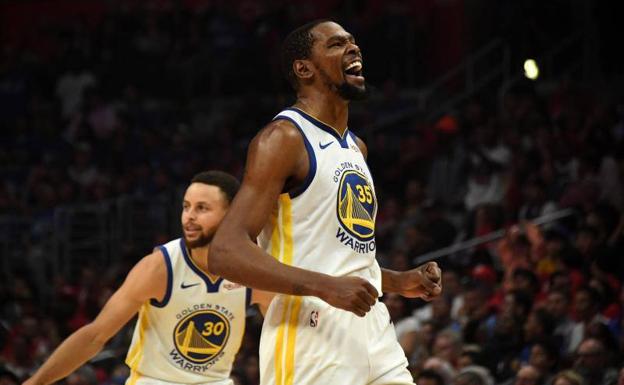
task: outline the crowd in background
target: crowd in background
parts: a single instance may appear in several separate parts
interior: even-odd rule
[[[358,132],[369,120],[405,107],[411,102],[398,94],[403,85],[418,86],[457,63],[467,48],[480,46],[488,35],[507,31],[481,17],[461,17],[463,2],[357,2],[325,0],[288,6],[271,2],[151,2],[145,7],[134,2],[62,2],[81,17],[51,23],[40,17],[26,33],[22,23],[2,30],[3,43],[0,64],[0,217],[29,219],[29,227],[13,241],[23,253],[24,260],[3,262],[0,284],[0,384],[17,384],[35,370],[66,335],[92,320],[134,263],[150,250],[130,248],[116,264],[101,267],[86,255],[67,274],[43,270],[47,286],[33,281],[32,262],[27,268],[23,262],[36,243],[50,236],[56,208],[109,200],[124,196],[152,197],[187,184],[192,174],[205,169],[221,169],[242,176],[247,144],[260,127],[290,101],[279,70],[277,48],[285,33],[306,20],[329,14],[345,19],[364,51],[366,77],[378,88],[374,101],[350,120],[352,131],[366,139],[379,205],[376,234],[380,265],[402,271],[415,266],[419,255],[505,228],[504,237],[438,259],[443,271],[443,295],[429,303],[385,294],[384,299],[418,385],[624,385],[624,98],[620,88],[552,78],[548,87],[518,81],[499,98],[497,87],[475,96],[433,121],[417,116],[376,131]],[[123,384],[129,372],[123,362],[134,325],[129,325],[94,359],[64,381],[70,385]],[[261,318],[253,308],[233,375],[238,385],[258,384],[258,342]],[[572,214],[537,227],[530,220],[570,208]],[[564,37],[549,23],[537,24],[532,36]],[[495,17],[512,19],[519,6],[500,2]],[[388,63],[386,58],[401,58],[405,46],[413,59]],[[176,234],[154,234],[154,245]],[[43,250],[38,257],[42,267],[52,250]],[[604,71],[617,81],[616,69],[605,64]],[[512,35],[509,40],[521,46],[532,45]],[[542,15],[562,16],[544,6]]]

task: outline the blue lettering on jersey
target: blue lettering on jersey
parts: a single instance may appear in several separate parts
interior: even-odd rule
[[[374,239],[370,241],[366,242],[361,242],[355,239],[339,227],[337,230],[336,238],[343,244],[351,248],[356,252],[361,253],[367,253],[372,252],[376,250],[376,243]]]

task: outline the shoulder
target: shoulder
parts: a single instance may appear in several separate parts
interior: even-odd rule
[[[161,278],[166,277],[167,271],[167,264],[165,260],[165,256],[160,249],[155,249],[152,253],[145,256],[135,265],[131,272],[132,273],[141,278],[148,279]]]
[[[274,120],[261,129],[249,145],[247,162],[248,164],[246,176],[266,173],[283,175],[288,176],[295,174],[303,164],[306,156],[304,139],[301,132],[295,127],[294,123],[287,120]]]
[[[367,146],[366,145],[364,141],[352,132],[349,133],[351,134],[353,139],[365,158],[367,158],[368,152]]]
[[[162,298],[169,280],[167,263],[165,261],[164,255],[160,250],[157,250],[147,255],[137,262],[128,274],[124,282],[119,290],[123,295],[138,301],[143,301],[154,298]]]
[[[273,144],[275,143],[291,145],[303,144],[302,134],[292,121],[285,119],[278,119],[272,121],[260,130],[252,142],[252,147],[254,144],[258,146]]]

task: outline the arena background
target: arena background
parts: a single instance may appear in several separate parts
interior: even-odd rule
[[[63,338],[92,319],[133,264],[156,245],[179,235],[180,196],[191,175],[205,169],[223,169],[241,177],[248,140],[294,97],[278,70],[279,44],[287,32],[311,19],[332,17],[353,33],[363,51],[366,78],[375,88],[369,101],[353,104],[349,127],[367,142],[380,205],[377,221],[378,262],[400,271],[416,265],[422,256],[453,244],[460,246],[440,253],[445,296],[431,303],[384,296],[418,384],[456,385],[470,377],[475,385],[522,384],[600,385],[623,384],[624,320],[624,108],[621,18],[624,10],[621,2],[572,0],[254,1],[24,0],[0,2],[0,299],[0,383],[17,384],[35,370]],[[128,325],[95,359],[64,381],[71,385],[122,384],[129,372],[123,364],[133,325]],[[250,309],[247,333],[233,373],[237,384],[258,384],[257,353],[261,317]],[[566,383],[555,375],[564,370],[573,370],[582,380],[568,374]],[[527,221],[547,215],[540,227]]]

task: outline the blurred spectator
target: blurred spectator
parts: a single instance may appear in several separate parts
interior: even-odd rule
[[[464,341],[468,343],[474,343],[481,344],[485,342],[487,338],[487,322],[492,313],[492,309],[488,301],[491,294],[490,289],[483,285],[476,283],[469,283],[464,288],[463,305],[458,312],[459,321],[462,324]]]
[[[517,373],[509,383],[515,385],[541,385],[544,383],[544,379],[541,373],[534,367],[530,365],[526,365],[519,369]]]
[[[436,140],[436,151],[430,168],[429,177],[427,182],[429,198],[435,201],[440,202],[447,207],[452,208],[456,208],[462,203],[460,199],[463,195],[465,188],[465,179],[466,155],[464,147],[460,141],[458,133],[459,128],[459,124],[455,118],[451,116],[442,117],[434,126],[433,130]]]
[[[524,221],[551,214],[557,210],[557,206],[555,202],[549,201],[545,191],[546,185],[538,178],[531,178],[525,182],[523,192],[524,198],[524,202],[519,211],[518,216],[518,221]]]
[[[589,338],[582,341],[578,347],[576,353],[576,358],[573,369],[580,374],[584,379],[586,385],[609,385],[615,383],[618,375],[617,370],[609,365],[609,353],[604,345],[600,340],[593,338]]]
[[[433,344],[433,356],[439,358],[448,363],[454,368],[458,368],[458,362],[461,354],[462,340],[460,334],[450,329],[445,329],[438,333]]]
[[[553,289],[549,293],[545,305],[545,310],[554,318],[556,325],[553,333],[560,341],[560,345],[564,354],[568,355],[574,352],[581,341],[583,337],[583,329],[581,325],[576,323],[569,317],[570,311],[570,297],[568,291]]]
[[[423,367],[426,370],[431,370],[439,374],[444,380],[444,384],[450,384],[456,374],[456,371],[450,363],[445,360],[441,358],[435,357],[431,357],[424,362]]]
[[[75,57],[70,60],[68,71],[61,75],[58,79],[56,86],[56,96],[61,100],[62,116],[67,119],[80,110],[83,100],[84,92],[87,88],[95,85],[97,81],[93,73],[84,67],[83,59],[79,57]]]
[[[553,378],[552,385],[585,385],[585,381],[584,381],[583,377],[573,370],[564,370],[557,373]]]
[[[598,291],[589,286],[583,286],[577,290],[574,299],[574,306],[573,310],[577,321],[583,331],[582,335],[584,336],[589,326],[593,323],[602,323],[607,324],[608,320],[600,313],[600,309],[603,303],[603,300]]]
[[[466,367],[480,364],[482,360],[481,356],[482,354],[482,349],[478,345],[472,344],[467,344],[463,346],[461,354],[458,361],[458,368],[462,369]]]
[[[523,363],[527,363],[530,359],[530,355],[532,355],[535,344],[546,339],[553,334],[555,327],[555,320],[545,309],[537,308],[530,313],[524,325],[523,332],[524,330],[524,347],[520,355],[520,361]],[[538,368],[542,374],[545,374],[542,368]]]
[[[533,270],[520,268],[513,269],[510,287],[511,291],[517,291],[522,292],[530,298],[534,300],[539,300],[538,296],[540,292],[540,283],[536,275]]]
[[[494,381],[489,372],[486,368],[480,366],[472,365],[461,369],[456,376],[453,381],[453,385],[494,385]]]
[[[433,320],[428,320],[423,322],[422,322],[416,333],[410,333],[406,335],[401,343],[409,362],[410,369],[416,371],[422,368],[424,364],[432,355],[435,338],[438,331]]]
[[[427,369],[422,371],[418,374],[415,380],[419,385],[445,385],[443,377],[434,370]]]
[[[556,340],[550,337],[546,337],[537,341],[532,345],[528,363],[539,371],[543,379],[545,384],[551,384],[556,370],[559,364],[559,359],[560,355],[559,346]]]

